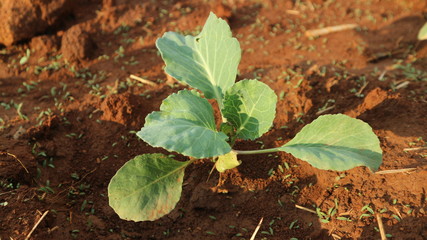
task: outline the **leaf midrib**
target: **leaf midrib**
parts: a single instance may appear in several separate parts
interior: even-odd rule
[[[190,160],[182,163],[185,163],[181,165],[181,166],[170,172],[156,179],[148,184],[144,185],[143,187],[139,188],[133,192],[129,194],[125,195],[117,199],[124,199],[136,194],[142,192],[146,189],[170,176],[183,169],[184,169],[190,164],[196,160],[197,159],[192,159]],[[157,169],[159,169],[158,167]]]
[[[262,93],[260,93],[258,98],[257,100],[248,114],[248,115],[247,119],[243,122],[242,121],[240,112],[239,114],[239,118],[242,123],[240,127],[236,132],[236,135],[240,134],[245,128],[246,125],[249,121],[250,117],[252,117],[252,114],[254,110],[255,110],[257,105],[265,91],[265,88]],[[247,108],[248,110],[244,101],[242,101],[242,103],[246,110]]]
[[[209,66],[204,57],[205,57],[200,49],[201,45],[200,43],[201,43],[200,39],[205,37],[203,36],[199,38],[199,41],[196,41],[197,38],[193,38],[194,44],[194,45],[198,47],[194,48],[197,50],[196,52],[201,60],[203,65],[203,69],[205,69],[209,81],[212,85],[212,88],[214,95],[218,102],[220,108],[222,108],[222,93],[221,95],[218,91],[217,84]],[[216,58],[215,56],[214,61],[215,63]],[[205,42],[206,44],[206,41],[202,41]]]

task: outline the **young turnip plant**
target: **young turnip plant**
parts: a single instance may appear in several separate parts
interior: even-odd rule
[[[155,42],[166,65],[166,73],[198,90],[182,90],[167,97],[162,103],[159,111],[153,112],[146,117],[144,126],[136,135],[155,148],[159,147],[188,156],[190,160],[182,162],[162,154],[145,154],[137,156],[120,168],[110,182],[108,188],[109,204],[122,219],[137,221],[155,220],[171,212],[180,198],[185,168],[199,158],[216,158],[215,167],[220,172],[237,167],[241,163],[237,159],[237,155],[267,153],[284,151],[321,169],[341,171],[350,169],[357,166],[366,166],[375,172],[382,162],[382,151],[377,137],[367,123],[341,114],[321,116],[303,128],[291,141],[280,147],[269,149],[247,151],[237,150],[232,148],[236,139],[251,140],[257,139],[271,128],[275,116],[277,96],[269,86],[257,80],[243,80],[235,83],[238,65],[241,57],[241,50],[237,39],[233,38],[229,27],[225,21],[211,13],[200,34],[196,36],[183,36],[174,32],[167,32]],[[207,99],[215,99],[218,104],[223,121],[217,130],[212,106]]]

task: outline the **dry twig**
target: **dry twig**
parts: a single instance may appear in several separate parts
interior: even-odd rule
[[[58,226],[54,226],[56,227],[50,228],[48,230],[48,234],[49,234],[58,229],[60,228]]]
[[[380,81],[382,81],[383,80],[386,73],[387,73],[387,69],[383,71],[380,75],[378,79]]]
[[[418,151],[427,150],[427,147],[416,147],[412,148],[404,148],[403,151]]]
[[[379,171],[374,174],[388,174],[399,173],[403,173],[413,171],[417,169],[418,168],[408,168],[404,169],[400,169],[388,170]]]
[[[18,159],[20,158],[17,158],[17,156],[11,153],[7,152],[1,152],[1,154],[5,154],[12,157],[20,163],[23,168],[24,168],[27,173],[29,173],[28,169],[27,169],[23,163]]]
[[[338,240],[342,239],[340,236],[334,233],[331,234],[331,236],[335,239],[333,240]]]
[[[151,86],[156,87],[159,85],[153,82],[142,78],[131,74],[130,77],[130,78],[138,81],[144,84],[150,85]]]
[[[316,111],[316,115],[320,115],[326,112],[335,108],[335,105],[328,107],[324,109],[320,110],[317,112]]]
[[[296,10],[286,10],[285,12],[292,15],[300,15],[300,12]]]
[[[405,81],[401,83],[396,86],[395,89],[398,89],[403,88],[409,85],[410,82],[409,81]]]
[[[25,240],[28,240],[31,236],[34,231],[40,223],[45,217],[48,214],[49,210],[46,210],[44,213],[36,223],[33,227],[32,229],[26,237]]]
[[[302,206],[298,205],[295,204],[295,207],[300,209],[303,210],[316,214],[317,214],[317,212],[313,210],[306,208]]]
[[[364,84],[359,90],[356,94],[359,95],[361,95],[364,89],[366,88],[369,83],[367,80]]]
[[[403,218],[399,210],[395,207],[393,207],[396,212],[396,214],[401,218],[399,219],[403,219]]]
[[[252,235],[250,239],[250,240],[254,240],[256,235],[260,228],[263,221],[263,217],[262,217],[259,222]]]
[[[359,25],[355,24],[345,24],[341,25],[333,26],[317,29],[311,30],[306,31],[305,35],[308,37],[315,37],[328,34],[330,33],[342,31],[356,28]]]
[[[378,214],[376,214],[377,221],[379,230],[380,230],[381,240],[387,240],[387,239],[384,228],[382,220],[380,215]]]

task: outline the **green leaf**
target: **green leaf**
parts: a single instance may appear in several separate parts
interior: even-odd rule
[[[340,114],[335,115],[324,115],[307,125],[290,141],[278,149],[290,153],[296,157],[306,161],[316,168],[341,171],[350,169],[359,166],[367,166],[373,171],[377,171],[382,161],[382,152],[378,138],[373,132],[371,127],[366,122]]]
[[[419,31],[418,36],[418,40],[427,40],[427,23],[425,23]]]
[[[240,165],[241,163],[242,162],[237,159],[237,153],[233,151],[231,151],[231,152],[224,155],[219,156],[218,159],[215,164],[216,169],[221,173],[229,169],[232,169]]]
[[[127,220],[140,221],[155,220],[165,215],[173,210],[180,198],[185,167],[192,162],[180,162],[172,159],[162,154],[145,154],[140,155],[129,161],[118,170],[111,180],[108,186],[108,190],[109,204],[121,218]]]
[[[29,59],[31,54],[31,50],[29,49],[26,50],[26,55],[25,55],[21,58],[19,62],[20,64],[21,65],[22,65],[28,62]]]
[[[249,139],[253,140],[261,136],[268,131],[272,124],[275,116],[276,110],[277,97],[273,90],[268,85],[256,80],[244,80],[235,84],[226,94],[224,104],[223,115],[235,128],[237,137],[245,140]]]
[[[196,91],[183,90],[179,92],[171,95],[163,101],[160,107],[160,111],[154,112],[148,115],[145,120],[145,126],[136,134],[146,142],[155,147],[161,147],[171,151],[175,151],[185,155],[197,158],[204,158],[218,156],[230,152],[231,148],[226,141],[228,137],[223,132],[217,132],[212,107],[206,99],[200,97]]]
[[[237,68],[240,61],[241,55],[240,46],[237,39],[233,38],[228,24],[223,20],[218,18],[211,12],[201,32],[198,36],[183,36],[174,32],[168,32],[156,41],[156,45],[160,52],[162,57],[166,64],[165,71],[174,78],[202,91],[208,99],[216,98],[221,107],[222,103],[223,94],[234,84],[237,72]]]

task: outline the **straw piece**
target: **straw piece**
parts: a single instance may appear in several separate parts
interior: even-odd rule
[[[335,105],[328,107],[324,109],[320,110],[317,112],[316,111],[316,115],[320,115],[335,108]]]
[[[28,240],[31,236],[34,231],[40,223],[45,217],[48,214],[49,210],[46,210],[39,220],[36,223],[33,227],[31,231],[29,233],[25,239],[26,240]]]
[[[427,147],[416,147],[412,148],[404,148],[403,151],[418,151],[427,150]]]
[[[254,240],[256,235],[260,228],[263,221],[263,217],[262,217],[259,222],[252,235],[250,239],[250,240]]]
[[[405,81],[401,83],[394,88],[397,89],[403,88],[409,85],[410,82],[409,81]]]
[[[393,207],[396,212],[396,214],[401,218],[399,219],[403,219],[403,218],[399,210],[395,207]]]
[[[331,236],[335,239],[333,240],[338,240],[342,239],[340,236],[334,233],[331,234]]]
[[[20,158],[17,158],[17,156],[11,153],[5,152],[0,152],[1,154],[5,154],[12,157],[19,162],[22,167],[24,168],[27,173],[29,173],[28,169],[27,169],[23,163],[18,159]]]
[[[302,206],[298,205],[295,204],[295,207],[300,209],[303,210],[313,213],[317,215],[317,212],[313,210],[306,208]]]
[[[330,33],[342,31],[356,28],[359,25],[355,24],[345,24],[341,25],[333,26],[317,29],[311,30],[306,31],[305,35],[308,37],[314,37],[328,34]]]
[[[401,169],[387,170],[377,172],[374,174],[386,174],[401,173],[413,171],[417,169],[418,168],[408,168],[404,169]]]
[[[300,12],[296,10],[286,10],[285,12],[292,15],[300,15]]]
[[[142,78],[131,74],[130,77],[130,78],[138,81],[144,84],[146,84],[154,87],[158,86],[157,84],[153,82]]]
[[[384,228],[381,216],[378,214],[376,214],[377,221],[379,230],[380,230],[381,240],[387,240],[387,239]]]
[[[365,88],[366,88],[369,83],[367,80],[362,87],[361,87],[357,93],[357,95],[363,94],[362,93]]]

